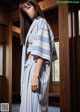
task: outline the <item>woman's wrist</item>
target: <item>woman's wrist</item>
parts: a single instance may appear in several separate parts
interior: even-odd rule
[[[39,74],[34,74],[34,77],[39,78]]]

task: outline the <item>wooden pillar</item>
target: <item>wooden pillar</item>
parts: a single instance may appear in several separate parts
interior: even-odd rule
[[[71,111],[70,100],[70,75],[69,60],[69,42],[68,27],[68,4],[59,4],[59,35],[60,49],[60,98],[61,112],[71,112],[70,109]]]
[[[8,98],[9,108],[9,112],[13,111],[12,110],[12,24],[13,23],[9,22],[9,26],[7,28],[7,35],[6,48],[6,74],[8,85]]]

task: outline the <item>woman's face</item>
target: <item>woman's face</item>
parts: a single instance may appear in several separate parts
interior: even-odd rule
[[[29,16],[32,21],[36,18],[36,11],[34,7],[34,6],[29,3],[25,4],[27,3],[25,3],[20,6],[22,7],[20,7],[23,12]]]

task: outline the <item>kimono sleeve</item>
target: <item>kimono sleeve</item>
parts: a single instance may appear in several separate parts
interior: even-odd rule
[[[33,43],[32,48],[31,54],[35,56],[38,56],[44,59],[46,63],[47,62],[50,62],[51,60],[51,52],[50,39],[50,31],[46,22],[43,23],[45,24],[42,24],[38,30],[38,31],[35,38],[34,39]]]

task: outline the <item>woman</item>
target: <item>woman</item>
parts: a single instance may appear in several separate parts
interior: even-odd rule
[[[21,44],[23,45],[22,56],[22,63],[21,80],[21,97],[20,112],[48,112],[48,94],[49,82],[50,72],[51,62],[56,60],[57,58],[54,42],[54,37],[52,31],[43,14],[36,0],[25,0],[27,1],[22,1],[20,4],[20,16],[21,34]]]

